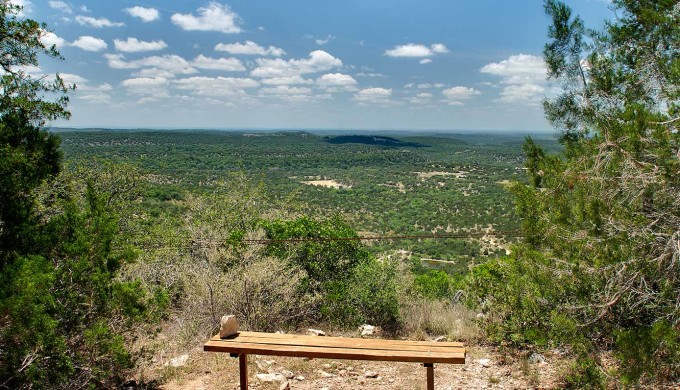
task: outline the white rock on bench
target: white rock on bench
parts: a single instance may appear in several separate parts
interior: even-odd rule
[[[366,336],[373,335],[375,332],[375,326],[370,325],[368,324],[364,324],[359,327],[359,329],[361,332],[361,336]]]
[[[307,334],[311,335],[320,336],[326,336],[325,332],[321,330],[315,329],[311,329],[311,328],[307,330]]]
[[[221,318],[220,325],[220,338],[225,338],[233,335],[238,333],[239,327],[238,323],[234,315],[226,315]]]

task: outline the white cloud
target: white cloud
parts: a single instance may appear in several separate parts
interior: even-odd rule
[[[80,84],[82,84],[87,83],[87,79],[81,76],[75,74],[65,73],[60,73],[59,75],[63,80],[65,84],[73,85],[74,84],[78,84],[78,87],[80,87],[79,83]]]
[[[245,71],[246,69],[239,59],[233,58],[210,58],[203,55],[199,55],[193,60],[192,65],[198,68],[205,69],[213,70],[232,71]]]
[[[390,102],[389,98],[391,97],[392,91],[391,89],[379,88],[366,88],[368,89],[363,89],[358,92],[354,94],[354,100],[363,103],[388,104]]]
[[[105,54],[103,55],[107,60],[108,66],[113,69],[131,69],[138,68],[138,65],[130,62],[125,61],[124,55],[120,54]]]
[[[491,63],[484,66],[480,69],[480,72],[502,77],[501,83],[510,84],[541,83],[546,80],[547,70],[543,58],[538,56],[520,54],[511,56],[506,60],[501,61],[497,63]]]
[[[194,16],[194,14],[183,14],[177,13],[172,15],[171,19],[174,24],[185,30],[192,31],[215,31],[225,33],[239,33],[242,31],[238,24],[239,16],[231,10],[228,5],[215,2],[211,2],[208,6],[199,8],[198,11],[199,16]]]
[[[446,102],[452,105],[463,105],[462,100],[466,100],[481,94],[481,92],[473,88],[461,86],[457,86],[442,90],[442,94],[446,97]]]
[[[114,69],[126,69],[153,68],[145,73],[141,70],[137,75],[143,74],[147,78],[170,78],[170,75],[185,74],[190,74],[197,73],[197,70],[185,59],[177,55],[152,56],[130,61],[126,61],[125,57],[121,54],[105,54],[104,56],[108,62],[108,66]],[[148,77],[153,74],[156,75],[163,74],[164,77]]]
[[[423,104],[432,103],[433,93],[423,92],[419,93],[415,96],[408,98],[407,100],[415,104]]]
[[[88,16],[80,15],[76,15],[75,19],[80,25],[93,27],[97,28],[112,27],[121,27],[126,25],[121,22],[113,22],[106,18],[96,18]]]
[[[325,89],[329,92],[348,91],[352,91],[356,90],[357,81],[349,75],[338,73],[329,73],[323,75],[317,79],[317,83],[320,87]]]
[[[155,78],[145,78],[135,78],[127,79],[121,82],[121,85],[127,89],[131,93],[141,95],[150,95],[156,97],[165,97],[169,96],[167,88],[169,83],[167,79],[161,77]]]
[[[125,41],[117,39],[114,39],[114,45],[117,50],[123,52],[137,52],[154,51],[161,50],[167,47],[167,45],[164,41],[160,40],[156,41],[141,41],[136,38],[128,37]]]
[[[251,76],[256,77],[277,77],[298,76],[304,74],[326,71],[331,69],[342,66],[342,61],[326,52],[321,50],[317,50],[310,53],[308,58],[302,59],[294,59],[288,60],[278,59],[269,59],[261,58],[256,60],[258,67],[251,72]]]
[[[71,43],[70,46],[77,47],[85,51],[89,51],[94,52],[105,50],[108,46],[106,42],[102,39],[90,36],[81,36]]]
[[[385,51],[385,55],[392,57],[413,57],[415,58],[430,57],[436,54],[447,53],[448,51],[445,45],[438,43],[433,44],[429,47],[425,45],[421,44],[407,43],[409,44],[395,46],[394,48]]]
[[[262,88],[258,91],[259,96],[274,98],[287,102],[293,103],[308,102],[317,97],[312,95],[312,89],[305,87],[293,87],[284,85],[280,85],[275,87],[268,87]]]
[[[297,74],[296,76],[276,77],[270,78],[266,78],[259,81],[263,84],[270,85],[287,85],[306,84],[310,84],[314,81],[307,79],[305,79]]]
[[[324,86],[352,86],[357,84],[357,81],[349,75],[338,73],[329,73],[323,75],[317,79],[317,84]]]
[[[31,1],[29,0],[11,0],[10,2],[15,5],[22,7],[22,9],[18,14],[19,17],[24,16],[31,13],[33,9],[33,5]]]
[[[267,48],[263,47],[252,41],[246,41],[243,43],[233,43],[227,44],[223,43],[219,43],[215,46],[215,50],[227,52],[231,54],[252,55],[258,55],[265,56],[269,55],[279,57],[285,54],[284,50],[278,47],[270,46]]]
[[[436,44],[432,44],[431,47],[432,52],[437,53],[443,54],[444,53],[448,53],[449,51],[447,47],[443,44],[439,43],[434,43]]]
[[[500,83],[504,85],[500,93],[500,101],[508,103],[516,102],[524,104],[537,104],[545,95],[548,89],[547,74],[547,69],[542,57],[524,54],[512,55],[508,59],[495,63],[490,63],[481,68],[480,72],[493,75],[501,78]]]
[[[361,77],[386,77],[384,74],[380,73],[373,73],[359,72],[361,73],[356,73],[356,76]]]
[[[280,85],[275,87],[269,87],[261,88],[258,92],[262,95],[301,95],[312,94],[312,89],[305,87],[293,87],[284,85]]]
[[[503,88],[501,92],[501,96],[499,100],[507,103],[520,102],[524,102],[530,104],[536,104],[542,100],[546,93],[546,89],[543,85],[533,84],[521,84],[517,85],[509,85]]]
[[[424,59],[423,59],[418,62],[421,64],[427,64],[432,62],[432,60],[428,58]]]
[[[194,95],[217,97],[240,97],[248,95],[244,89],[255,88],[261,85],[255,80],[248,78],[214,77],[216,78],[199,76],[175,80],[173,84],[179,89],[191,91]]]
[[[55,45],[56,47],[60,47],[66,45],[66,41],[55,34],[54,33],[45,31],[43,34],[40,39],[43,44],[47,47],[52,47],[50,46]]]
[[[125,11],[126,12],[133,17],[136,17],[140,19],[144,22],[151,22],[160,19],[160,14],[158,10],[154,8],[147,8],[139,6],[135,6],[130,8],[126,8]]]
[[[87,103],[108,103],[112,101],[111,97],[109,93],[113,88],[110,84],[106,83],[98,85],[90,85],[89,80],[79,75],[68,73],[61,73],[59,75],[67,86],[71,86],[75,85],[77,88],[74,95],[78,99]]]
[[[78,8],[83,12],[91,12],[91,11],[86,5],[82,5]]]
[[[385,55],[393,57],[427,57],[433,55],[432,51],[426,46],[418,44],[412,44],[408,44],[394,47],[393,49],[386,50]]]
[[[71,6],[66,3],[62,1],[55,0],[51,0],[47,2],[49,3],[48,4],[51,8],[56,9],[69,14],[73,13]]]
[[[317,45],[321,46],[325,45],[335,38],[335,36],[329,34],[326,38],[320,39],[316,39],[315,42]]]

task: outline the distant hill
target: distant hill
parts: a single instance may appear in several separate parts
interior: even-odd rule
[[[342,136],[327,136],[323,138],[325,142],[332,144],[341,144],[356,143],[361,144],[382,146],[391,147],[428,147],[428,145],[412,142],[405,142],[395,138],[383,136],[367,135],[344,135]]]

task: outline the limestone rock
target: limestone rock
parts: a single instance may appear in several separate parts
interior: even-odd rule
[[[318,370],[319,374],[324,378],[330,378],[336,376],[332,374],[322,370]]]
[[[491,366],[491,360],[487,358],[483,358],[478,360],[479,363],[482,367],[487,368]]]
[[[190,355],[185,354],[180,356],[173,358],[164,364],[167,366],[176,367],[180,367],[184,366],[188,362],[189,356]]]
[[[233,335],[238,333],[239,327],[238,323],[234,315],[226,315],[221,318],[220,325],[220,338],[225,338]]]
[[[285,377],[281,374],[277,373],[271,373],[267,374],[261,373],[260,374],[256,374],[256,379],[262,382],[287,382]]]
[[[307,334],[310,335],[320,336],[324,336],[326,335],[324,331],[316,329],[311,329],[311,328],[307,330]]]
[[[366,371],[365,373],[365,377],[368,378],[377,378],[378,376],[378,372],[374,371]]]
[[[529,363],[534,364],[542,363],[546,362],[546,358],[542,355],[537,353],[532,353],[528,360]]]
[[[446,336],[440,336],[432,340],[434,342],[445,342],[447,340]]]
[[[360,333],[361,331],[361,336],[369,336],[374,334],[375,332],[375,326],[370,325],[368,324],[364,324],[359,327]]]
[[[286,382],[282,383],[280,387],[279,386],[279,390],[290,390],[290,384],[287,380]]]
[[[288,379],[293,379],[295,376],[293,372],[288,370],[281,370],[281,374]]]

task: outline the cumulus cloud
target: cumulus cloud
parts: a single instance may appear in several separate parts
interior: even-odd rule
[[[228,5],[215,2],[211,2],[208,6],[199,8],[197,11],[198,15],[177,13],[172,15],[171,20],[174,24],[187,31],[215,31],[225,33],[239,33],[242,31],[238,24],[240,17],[232,11]]]
[[[130,61],[127,61],[123,54],[105,54],[104,56],[107,60],[109,67],[115,69],[127,69],[152,68],[142,73],[141,71],[136,74],[139,75],[149,76],[141,78],[167,78],[179,74],[189,74],[198,73],[189,61],[177,55],[152,56]],[[152,74],[159,77],[151,77]],[[159,76],[161,73],[163,77]]]
[[[265,56],[269,55],[279,57],[285,54],[284,50],[278,47],[270,46],[266,48],[252,41],[246,41],[243,43],[232,43],[228,44],[222,43],[218,43],[215,47],[215,51],[222,51],[237,55],[258,55]]]
[[[542,100],[547,91],[545,86],[537,84],[521,84],[517,85],[509,85],[503,88],[500,94],[500,101],[511,103],[516,102],[524,102],[530,104],[536,104]]]
[[[75,85],[77,88],[75,92],[75,97],[89,103],[107,103],[111,101],[111,97],[109,93],[113,88],[110,84],[106,83],[98,85],[91,85],[88,79],[78,75],[69,73],[61,73],[59,75],[63,80],[66,85],[70,86]]]
[[[135,7],[126,8],[125,10],[130,16],[135,17],[140,19],[144,22],[151,22],[160,19],[160,14],[158,10],[154,8],[147,8],[139,6],[133,6]]]
[[[203,55],[199,55],[193,60],[192,65],[198,68],[205,69],[213,70],[232,71],[245,71],[246,69],[239,59],[233,58],[213,58],[207,57]]]
[[[547,69],[542,57],[524,54],[512,55],[508,59],[495,63],[491,63],[484,66],[480,69],[480,72],[497,76],[501,78],[500,82],[505,85],[500,93],[500,101],[510,103],[515,102],[532,104],[536,104],[544,97],[547,90]]]
[[[323,38],[315,39],[315,43],[320,46],[322,46],[328,44],[331,40],[335,39],[335,36],[329,34],[326,38]]]
[[[121,85],[127,89],[131,94],[146,95],[150,95],[158,98],[167,97],[169,96],[168,88],[169,82],[166,78],[159,77],[155,78],[139,77],[141,78],[135,78],[127,79],[121,82]]]
[[[423,104],[432,103],[433,94],[428,92],[421,92],[414,96],[407,99],[410,102],[416,104]]]
[[[357,81],[349,75],[338,73],[329,73],[323,75],[317,79],[317,85],[322,88],[329,92],[350,91],[356,90]]]
[[[24,16],[31,13],[33,9],[33,5],[31,1],[29,0],[11,0],[10,2],[15,5],[22,7],[21,11],[18,14],[18,16]]]
[[[246,95],[245,89],[255,88],[260,85],[257,81],[250,78],[213,77],[197,76],[193,77],[174,80],[173,85],[178,89],[190,91],[196,95],[214,97],[237,97]]]
[[[62,38],[61,38],[52,32],[44,32],[40,39],[43,44],[47,47],[55,46],[58,47],[64,46],[67,42]]]
[[[354,100],[361,103],[382,104],[386,104],[390,103],[390,98],[393,90],[382,88],[377,87],[375,88],[369,88],[363,89],[354,94]]]
[[[430,57],[436,54],[448,53],[446,46],[440,43],[436,43],[429,46],[421,44],[408,43],[404,45],[399,45],[385,51],[385,55],[392,57],[411,57],[415,58]]]
[[[323,75],[317,79],[317,84],[321,86],[352,86],[357,84],[357,82],[354,78],[349,75],[338,73],[329,73]]]
[[[443,90],[442,93],[446,98],[446,102],[452,105],[463,105],[462,101],[467,100],[477,95],[481,95],[481,92],[473,88],[461,86],[456,86]]]
[[[260,82],[267,85],[290,85],[309,84],[313,83],[313,80],[305,79],[297,74],[296,76],[276,77],[262,79]]]
[[[88,16],[80,15],[76,15],[75,19],[80,25],[94,27],[94,28],[117,27],[121,27],[126,25],[121,22],[113,22],[106,18],[96,18]]]
[[[517,84],[536,83],[545,82],[547,75],[547,69],[542,57],[522,54],[510,56],[508,59],[495,63],[491,63],[484,66],[480,69],[480,72],[502,77],[501,82],[507,84]]]
[[[167,45],[164,41],[160,40],[154,41],[142,41],[132,37],[128,37],[125,41],[117,39],[114,39],[114,45],[117,50],[123,52],[137,52],[154,51],[161,50],[167,47]]]
[[[313,96],[311,88],[303,87],[293,87],[285,85],[280,85],[275,87],[269,87],[261,88],[258,93],[259,96],[273,98],[292,103],[308,102],[312,100],[312,98],[324,98],[317,96]]]
[[[291,95],[312,94],[312,89],[305,87],[293,87],[284,85],[280,85],[275,87],[269,87],[261,88],[258,92],[262,95]]]
[[[51,8],[56,9],[69,14],[73,13],[71,6],[66,3],[62,1],[55,0],[51,0],[47,2],[49,3],[48,4]]]
[[[308,58],[284,60],[282,59],[271,59],[261,58],[256,60],[257,67],[251,72],[251,76],[256,77],[277,77],[298,76],[305,74],[327,71],[334,68],[343,66],[341,60],[322,50],[317,50],[310,53]]]
[[[432,60],[428,58],[424,59],[423,59],[418,62],[421,64],[427,64],[432,62]]]
[[[108,46],[106,42],[102,39],[90,36],[81,36],[74,41],[69,45],[77,47],[85,51],[89,51],[94,52],[105,50]]]

